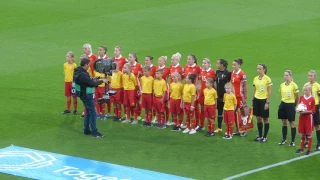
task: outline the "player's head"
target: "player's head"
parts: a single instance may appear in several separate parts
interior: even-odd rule
[[[156,79],[162,79],[163,71],[163,69],[157,69],[155,75]]]
[[[72,63],[74,62],[74,53],[72,51],[68,51],[70,52],[67,52],[66,56],[66,60],[67,62]]]
[[[261,63],[257,65],[257,71],[260,76],[262,76],[266,74],[267,74],[267,66],[265,64]]]
[[[98,52],[100,58],[104,57],[107,53],[107,47],[102,45],[100,47],[99,45]]]
[[[84,55],[85,53],[88,57],[92,52],[92,48],[90,44],[88,43],[86,44],[84,44],[83,47]]]
[[[237,58],[239,59],[234,60],[232,64],[232,69],[236,71],[238,71],[243,63],[243,59],[241,58]]]
[[[167,56],[160,56],[158,60],[158,66],[162,66],[161,67],[165,65],[167,58]]]
[[[233,92],[233,85],[229,82],[225,84],[225,89],[227,91],[225,92],[229,94]]]
[[[181,58],[181,54],[178,52],[174,54],[173,54],[171,58],[171,65],[176,66],[178,64],[179,64]]]
[[[204,58],[202,62],[202,68],[205,70],[209,69],[211,67],[210,60],[209,58]]]
[[[130,74],[132,72],[132,68],[130,64],[128,63],[126,63],[123,67],[123,73]]]
[[[180,82],[181,78],[181,75],[177,72],[173,72],[171,75],[172,78],[174,82]]]
[[[186,79],[186,83],[190,84],[191,82],[193,84],[195,81],[197,75],[195,74],[189,74]]]
[[[148,77],[150,74],[151,67],[147,65],[143,67],[143,69],[144,75]]]
[[[86,58],[83,58],[80,63],[80,66],[86,70],[87,71],[89,67],[90,60]]]
[[[87,58],[89,57],[85,54],[82,54],[80,57],[80,64],[82,60],[82,59]]]
[[[290,70],[286,70],[284,73],[284,80],[287,82],[292,81],[292,71]]]
[[[138,60],[136,53],[132,52],[130,53],[129,53],[128,57],[129,63],[134,64],[134,63],[139,61]]]
[[[228,63],[225,59],[219,59],[218,61],[217,59],[217,64],[216,65],[217,69],[222,70],[227,69]]]
[[[305,84],[303,88],[304,94],[304,95],[309,96],[311,95],[312,87],[312,85],[310,84],[306,84],[306,86]]]
[[[152,65],[153,57],[151,56],[146,56],[145,59],[145,65],[150,65],[148,66]]]
[[[114,56],[117,57],[121,56],[122,47],[120,46],[116,46],[114,49]]]
[[[316,81],[317,75],[315,70],[311,70],[308,72],[308,76],[309,82],[311,82],[312,83]]]
[[[208,88],[212,88],[214,84],[214,79],[212,78],[208,78],[206,81],[206,87]]]
[[[187,63],[190,67],[191,66],[195,64],[197,64],[197,59],[195,55],[191,54],[187,56]]]

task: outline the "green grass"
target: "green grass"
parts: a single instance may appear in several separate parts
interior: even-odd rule
[[[318,32],[320,16],[320,3],[315,0],[271,0],[267,1],[245,0],[241,1],[205,0],[190,1],[184,0],[160,1],[155,0],[115,1],[94,0],[90,1],[71,0],[67,1],[60,0],[36,1],[13,0],[0,2],[0,46],[2,57],[0,62],[1,94],[0,111],[1,115],[0,138],[0,148],[5,147],[11,144],[41,150],[162,172],[199,179],[220,179],[296,157],[294,148],[280,147],[276,144],[281,138],[281,124],[276,115],[279,100],[278,88],[283,79],[283,71],[287,69],[293,70],[295,82],[301,87],[307,80],[307,72],[311,69],[320,70],[318,65],[320,41]],[[206,138],[200,133],[193,136],[172,132],[168,129],[162,131],[108,121],[98,122],[98,129],[107,136],[102,139],[93,139],[82,135],[83,120],[74,115],[64,116],[60,114],[65,108],[62,66],[67,51],[71,50],[76,53],[77,61],[82,51],[82,45],[87,42],[91,43],[96,53],[99,45],[107,45],[110,50],[109,55],[113,54],[113,46],[123,45],[123,55],[127,56],[129,52],[136,52],[141,61],[146,54],[156,57],[164,55],[170,56],[178,51],[183,55],[181,64],[185,64],[187,54],[196,54],[199,59],[210,57],[213,67],[217,58],[224,58],[230,61],[241,56],[245,61],[242,68],[247,74],[249,81],[249,95],[252,91],[251,84],[256,72],[256,63],[263,62],[268,65],[268,74],[274,82],[271,102],[270,135],[266,144],[251,142],[257,133],[255,128],[245,139],[236,137],[230,141],[223,140],[221,134],[211,138]],[[318,155],[280,167],[247,176],[241,179],[287,179],[291,177],[295,179],[317,179],[314,168],[320,159]],[[20,179],[22,178],[0,174],[0,179]],[[299,135],[295,143],[298,144]],[[304,172],[307,176],[298,172]]]

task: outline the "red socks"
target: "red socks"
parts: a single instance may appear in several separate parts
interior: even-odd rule
[[[71,97],[67,97],[67,110],[70,111],[71,103]]]
[[[77,111],[77,97],[74,96],[73,99],[74,111]]]

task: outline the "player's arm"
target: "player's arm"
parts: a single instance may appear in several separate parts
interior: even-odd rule
[[[167,88],[166,83],[164,80],[163,83],[164,81],[162,89],[163,93],[162,98],[162,102],[165,102],[165,95],[167,91]]]
[[[295,104],[297,105],[299,101],[299,93],[297,92],[294,93],[295,99]]]
[[[237,100],[235,96],[233,98],[234,110],[238,109],[237,108]]]
[[[247,81],[243,81],[243,88],[244,92],[243,103],[246,103],[248,90],[247,85]]]
[[[196,88],[193,88],[191,92],[191,107],[193,111],[195,107],[194,106],[195,99],[196,95]]]

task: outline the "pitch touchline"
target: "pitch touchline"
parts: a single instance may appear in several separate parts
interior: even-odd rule
[[[291,163],[292,162],[307,158],[312,156],[320,154],[320,151],[312,153],[309,155],[305,155],[301,156],[291,159],[285,161],[270,165],[264,167],[249,171],[239,174],[229,177],[228,177],[223,180],[230,180],[245,176],[261,171],[265,170],[279,166]]]

